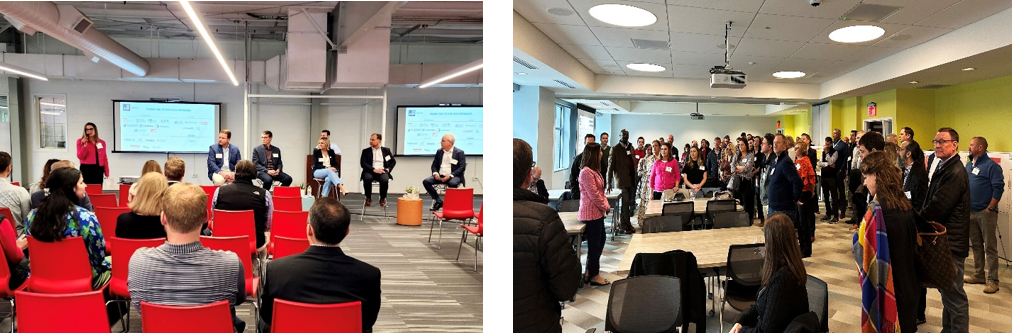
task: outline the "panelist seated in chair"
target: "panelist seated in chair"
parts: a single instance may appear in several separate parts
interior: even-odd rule
[[[256,146],[252,153],[252,161],[255,165],[257,170],[257,176],[263,183],[263,189],[270,190],[275,180],[280,181],[282,186],[290,186],[293,180],[289,175],[283,172],[283,165],[280,148],[271,144],[273,136],[272,131],[266,130],[262,132],[262,145]]]
[[[241,152],[237,146],[230,144],[231,134],[230,130],[224,129],[219,132],[217,144],[210,146],[207,161],[208,177],[216,185],[233,182],[235,180],[234,173],[236,163],[241,160]]]
[[[347,192],[339,175],[336,168],[337,164],[336,154],[330,147],[330,140],[326,138],[321,138],[313,152],[313,177],[325,180],[320,193],[324,197],[328,196],[332,186],[337,186],[343,196]]]
[[[331,304],[361,301],[362,332],[371,332],[381,306],[381,271],[376,267],[348,255],[340,247],[342,241],[349,235],[350,213],[344,205],[336,200],[324,197],[316,201],[309,212],[309,221],[306,231],[310,246],[302,253],[280,258],[269,263],[264,274],[260,309],[260,332],[270,332],[275,299],[314,304]]]
[[[236,165],[235,180],[232,185],[218,187],[215,191],[212,201],[213,209],[234,211],[253,210],[254,218],[256,245],[258,251],[264,250],[267,238],[271,229],[272,217],[274,209],[270,192],[254,185],[252,181],[256,175],[256,168],[250,160],[242,160]]]
[[[396,164],[396,162],[389,148],[381,146],[382,140],[382,135],[378,133],[373,133],[370,137],[370,147],[363,150],[362,153],[360,163],[363,170],[361,178],[364,184],[364,188],[366,199],[365,206],[371,206],[372,184],[374,181],[380,183],[380,205],[385,208],[389,182],[392,178],[391,172]]]
[[[432,175],[423,181],[423,186],[434,201],[431,210],[435,211],[442,207],[442,201],[434,187],[435,184],[445,184],[449,187],[457,187],[462,183],[466,167],[465,152],[458,148],[454,147],[455,137],[451,134],[447,133],[442,137],[441,144],[441,149],[436,152],[435,157],[431,166]]]

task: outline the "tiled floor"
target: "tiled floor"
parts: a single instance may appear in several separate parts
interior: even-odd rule
[[[851,251],[852,232],[847,224],[841,223],[831,225],[824,222],[817,222],[817,239],[813,246],[813,256],[804,260],[808,274],[818,277],[828,283],[829,295],[829,327],[831,332],[859,332],[861,312],[860,305],[860,293],[856,268]],[[982,292],[983,285],[966,285],[970,306],[970,332],[1012,332],[1012,286],[1006,282],[1012,280],[1012,270],[1004,262],[1000,262],[999,277],[1003,282],[998,293],[989,295]],[[567,333],[581,333],[590,328],[596,328],[597,332],[603,332],[604,322],[610,286],[592,287],[587,286],[579,290],[574,302],[568,304],[563,311],[564,322],[563,331]],[[625,277],[614,273],[632,236],[618,235],[613,242],[609,236],[601,261],[601,274],[612,282]],[[918,326],[918,332],[941,332],[941,303],[938,291],[929,289],[927,295],[927,323]],[[719,332],[719,321],[717,315],[707,321],[707,332]],[[736,318],[737,312],[729,308],[725,312],[725,331],[730,329],[729,322]],[[587,249],[584,243],[582,260],[585,264]],[[967,258],[967,267],[972,269],[972,255]]]

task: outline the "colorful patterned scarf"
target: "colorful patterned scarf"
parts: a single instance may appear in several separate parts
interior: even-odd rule
[[[858,267],[862,293],[862,315],[861,322],[862,332],[891,333],[899,333],[900,331],[890,258],[888,238],[881,207],[874,201],[861,223],[859,231],[853,238],[855,260]]]

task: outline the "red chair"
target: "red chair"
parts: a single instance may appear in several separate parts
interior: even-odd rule
[[[142,331],[146,333],[204,332],[211,333],[233,333],[232,317],[228,300],[222,300],[214,303],[204,305],[188,306],[157,305],[146,302],[141,302],[142,322]]]
[[[1,214],[7,218],[13,220],[14,218],[12,212],[9,207],[0,207],[0,214]],[[26,215],[25,217],[27,217],[27,212]],[[22,221],[21,221],[22,223],[24,222]]]
[[[289,301],[276,298],[274,304],[271,329],[271,333],[327,332],[336,333],[362,333],[361,301],[357,301],[345,303],[331,304],[312,304]]]
[[[275,210],[290,211],[303,211],[302,206],[302,197],[293,197],[273,196],[272,199]]]
[[[129,202],[129,189],[131,186],[131,184],[119,184],[119,189],[118,194],[119,198],[119,207],[127,207]]]
[[[69,237],[57,242],[43,242],[36,240],[33,236],[28,236],[28,244],[31,255],[30,266],[31,275],[28,285],[28,291],[39,293],[64,294],[92,291],[92,272],[86,248],[82,237]]]
[[[207,221],[212,222],[213,197],[216,190],[217,190],[218,186],[210,185],[200,185],[200,186],[207,196]],[[209,224],[209,228],[213,230],[213,226]]]
[[[218,237],[249,236],[249,250],[250,254],[255,255],[257,250],[256,245],[256,233],[255,220],[253,210],[231,211],[215,209],[214,214],[215,227],[213,230],[213,236]]]
[[[470,220],[474,218],[473,203],[473,188],[447,188],[446,191],[443,210],[432,212],[433,216],[438,220],[439,226],[439,238],[437,241],[437,248],[441,248],[441,237],[442,229],[441,224],[443,221],[458,220],[470,224]],[[432,229],[437,222],[430,222],[430,233],[428,241],[431,241]]]
[[[8,288],[11,275],[8,265],[0,264],[0,298],[9,301],[12,310],[11,321],[11,332],[14,332],[14,321],[16,317],[16,310],[14,301],[15,291],[21,291],[27,289],[27,280],[25,281],[19,286],[13,289]],[[4,219],[0,220],[0,228],[4,228],[14,235],[14,227],[12,226],[11,219]]]
[[[121,214],[129,213],[131,208],[125,207],[115,207],[95,206],[95,214],[100,224],[104,236],[106,240],[106,247],[107,253],[112,253],[113,235],[115,237],[118,218]]]
[[[275,237],[279,236],[297,239],[307,239],[306,230],[306,226],[308,219],[308,211],[287,211],[273,210],[271,231],[268,249],[268,254],[273,254]]]
[[[20,186],[20,183],[18,182],[11,182],[12,185],[16,186]]]
[[[475,273],[477,270],[477,255],[478,251],[483,235],[483,203],[481,209],[476,215],[477,222],[477,226],[472,226],[461,224],[461,228],[463,228],[462,236],[460,244],[458,248],[458,253],[457,258],[458,262],[461,251],[462,245],[466,238],[468,232],[476,236],[475,249]]]
[[[275,259],[281,258],[287,256],[304,252],[310,245],[308,239],[304,239],[290,238],[281,236],[277,236],[275,239],[275,249],[273,255]]]
[[[19,332],[24,333],[74,332],[79,333],[109,333],[111,329],[108,320],[101,290],[76,293],[70,293],[48,294],[18,291],[14,294],[18,305],[22,311],[18,314],[17,321]],[[58,315],[54,315],[54,311],[59,311]],[[32,278],[34,280],[34,269]]]
[[[103,194],[103,188],[101,184],[87,184],[86,187],[86,193],[91,194]]]
[[[296,197],[301,197],[301,188],[299,187],[287,186],[289,187],[281,186],[274,186],[273,189],[273,196]]]
[[[115,194],[93,194],[89,193],[88,196],[91,202],[94,207],[120,207],[117,201]]]
[[[137,249],[144,248],[157,247],[165,243],[166,238],[150,239],[128,239],[113,237],[107,237],[107,240],[112,240],[117,245],[114,250],[110,250],[111,255],[116,261],[116,265],[113,266],[109,287],[110,294],[121,299],[110,300],[106,304],[113,302],[126,302],[128,308],[130,305],[130,295],[128,290],[127,281],[129,269],[129,263],[130,259]],[[129,327],[130,311],[127,311],[124,327]]]
[[[242,263],[244,271],[245,289],[254,307],[255,317],[254,323],[258,322],[259,318],[258,315],[259,307],[256,301],[251,298],[258,297],[258,292],[260,277],[253,277],[253,273],[252,255],[243,255],[244,243],[248,243],[247,236],[223,237],[213,237],[201,236],[201,241],[202,245],[212,250],[216,250],[229,251],[237,254]]]

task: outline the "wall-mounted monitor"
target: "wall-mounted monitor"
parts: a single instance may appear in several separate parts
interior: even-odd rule
[[[209,146],[217,143],[217,134],[220,130],[221,103],[171,102],[113,100],[114,113],[114,153],[164,153],[187,154],[206,154]]]

